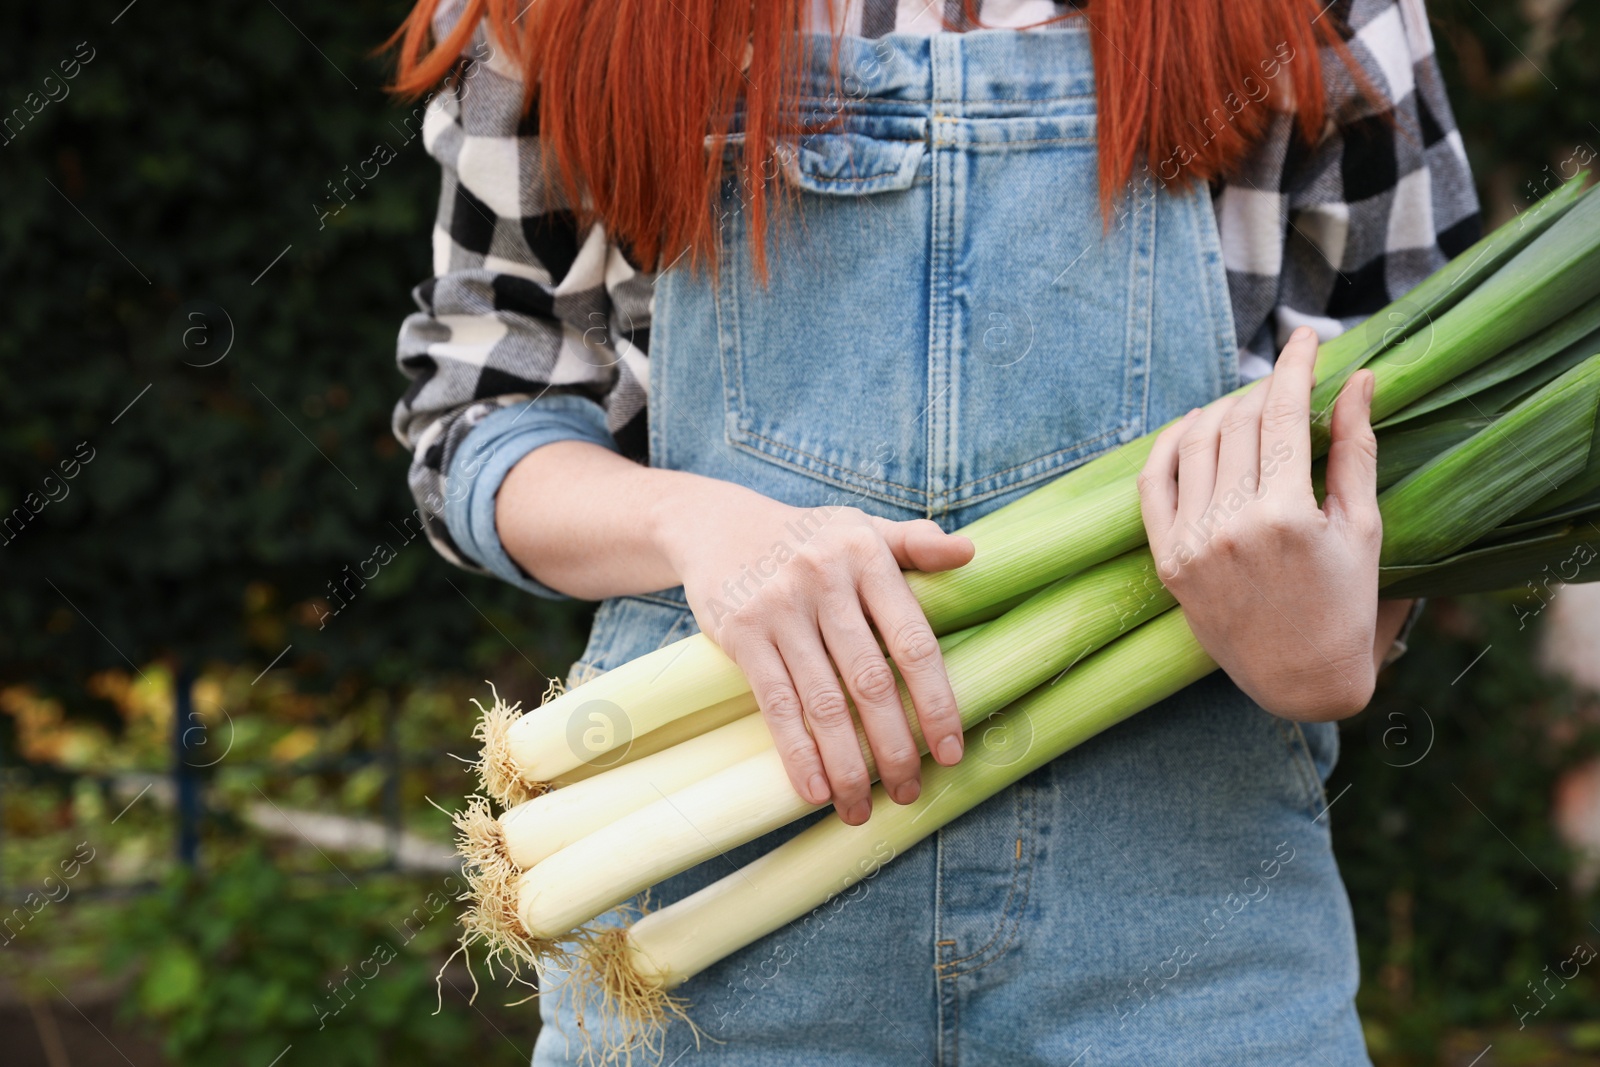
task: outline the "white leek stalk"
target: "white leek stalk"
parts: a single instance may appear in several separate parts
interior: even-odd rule
[[[645,736],[688,713],[750,694],[749,684],[736,664],[704,634],[697,634],[614,668],[585,684],[560,695],[518,719],[507,732],[506,741],[510,755],[525,781],[547,783],[559,780],[609,752]]]
[[[517,883],[519,919],[533,938],[558,938],[658,881],[817,810],[794,792],[777,751],[770,747],[633,811],[547,857],[523,873]],[[1171,607],[1173,600],[1155,574],[1148,549],[1141,549],[1057,582],[950,650],[944,662],[964,725],[969,729],[1040,683],[1045,682],[1127,630]],[[921,751],[927,750],[914,716],[910,716],[911,732]],[[875,774],[870,748],[857,731],[868,770]],[[902,685],[902,701],[910,706]]]
[[[606,748],[569,771],[554,777],[544,784],[556,787],[568,787],[579,782],[591,780],[636,761],[672,748],[685,741],[744,718],[759,710],[754,695],[747,689],[736,696],[698,709],[671,720],[642,735],[627,737],[619,746]],[[610,723],[594,707],[587,722],[589,733],[576,742],[580,752],[586,754],[589,745],[596,744],[603,738],[615,736]]]
[[[688,897],[639,919],[627,933],[628,961],[644,983],[666,989],[682,983],[711,964],[800,916],[867,876],[929,834],[1072,747],[1207,675],[1216,667],[1191,634],[1180,610],[1161,615],[1090,656],[1053,685],[1043,685],[1001,713],[1002,719],[1026,721],[1011,734],[1032,739],[1022,756],[1005,762],[965,761],[951,768],[924,759],[922,795],[910,805],[896,805],[881,787],[874,788],[870,821],[853,827],[834,817],[826,818],[737,871]]]
[[[770,734],[760,714],[749,714],[702,734],[685,739],[673,747],[631,761],[602,773],[535,797],[508,810],[499,817],[508,858],[520,869],[528,869],[552,854],[621,817],[687,787],[714,770],[728,767],[772,746]]]

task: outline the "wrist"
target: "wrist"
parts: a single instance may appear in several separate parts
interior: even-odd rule
[[[689,547],[704,538],[706,519],[719,510],[730,495],[752,493],[747,489],[732,483],[688,472],[658,469],[648,469],[648,474],[658,480],[653,491],[642,496],[647,502],[642,512],[647,537],[654,550],[666,564],[679,584],[683,583]]]
[[[1363,654],[1353,654],[1321,662],[1289,676],[1266,680],[1259,684],[1261,695],[1251,694],[1262,707],[1278,717],[1294,722],[1320,722],[1339,721],[1359,713],[1369,704],[1375,689],[1376,672],[1369,657]]]
[[[1298,640],[1271,647],[1257,640],[1242,648],[1231,642],[1209,653],[1229,676],[1261,709],[1278,718],[1301,723],[1339,721],[1363,711],[1374,693],[1377,673],[1368,650],[1371,640],[1370,633],[1363,637],[1352,633],[1338,640],[1327,634],[1319,634],[1316,643],[1303,647]]]

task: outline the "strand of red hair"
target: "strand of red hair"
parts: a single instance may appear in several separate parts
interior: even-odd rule
[[[716,194],[735,108],[744,112],[740,163],[745,208],[756,219],[767,217],[773,183],[761,180],[781,142],[801,131],[799,40],[810,16],[812,0],[610,0],[468,0],[449,34],[436,41],[432,24],[441,0],[420,0],[387,43],[398,54],[394,93],[417,97],[449,79],[480,22],[486,23],[492,43],[523,73],[526,109],[534,116],[552,181],[559,182],[582,222],[598,219],[647,268],[687,251],[691,263],[715,263],[718,229]],[[1108,222],[1117,199],[1143,168],[1164,184],[1207,182],[1227,176],[1266,129],[1273,111],[1293,109],[1301,137],[1314,143],[1325,121],[1320,47],[1331,46],[1350,64],[1332,15],[1318,0],[1089,0],[1088,9],[1060,17],[1086,20],[1095,58],[1100,201]],[[765,264],[765,225],[748,227],[756,264]],[[965,0],[968,25],[980,25],[973,0]]]

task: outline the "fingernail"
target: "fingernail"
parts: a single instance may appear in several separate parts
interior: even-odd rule
[[[1309,326],[1302,326],[1295,329],[1292,333],[1290,339],[1292,341],[1302,341],[1309,340],[1315,337],[1314,331]]]
[[[910,781],[901,784],[894,796],[895,801],[903,806],[913,803],[920,795],[920,783],[916,781]]]
[[[870,804],[866,801],[859,801],[849,807],[845,821],[852,825],[861,825],[867,822],[870,816]]]
[[[951,734],[939,743],[936,755],[940,763],[948,766],[958,763],[962,757],[963,751],[963,744],[960,735]]]
[[[811,803],[821,804],[826,802],[831,795],[826,781],[822,775],[818,774],[811,777],[808,784]]]
[[[1374,395],[1375,381],[1375,377],[1369,373],[1365,378],[1363,389],[1364,402],[1370,405]]]

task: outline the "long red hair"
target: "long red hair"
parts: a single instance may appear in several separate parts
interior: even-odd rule
[[[759,180],[779,141],[797,131],[798,32],[807,28],[813,0],[469,0],[448,36],[435,42],[431,23],[441,0],[420,0],[389,42],[399,57],[393,91],[414,98],[447,80],[480,21],[487,21],[493,42],[524,73],[525,108],[532,109],[552,172],[583,219],[599,218],[647,269],[687,249],[693,262],[714,258],[717,230],[714,195],[720,177],[727,116],[740,100],[746,115],[742,167],[749,210],[759,219],[768,210],[768,184]],[[1311,141],[1322,128],[1325,102],[1318,45],[1344,49],[1323,0],[1090,0],[1087,10],[1061,17],[1086,19],[1095,56],[1100,200],[1106,216],[1139,167],[1168,183],[1208,181],[1227,174],[1266,127],[1272,108],[1294,107],[1302,136]],[[764,226],[750,227],[757,263],[764,263]]]

